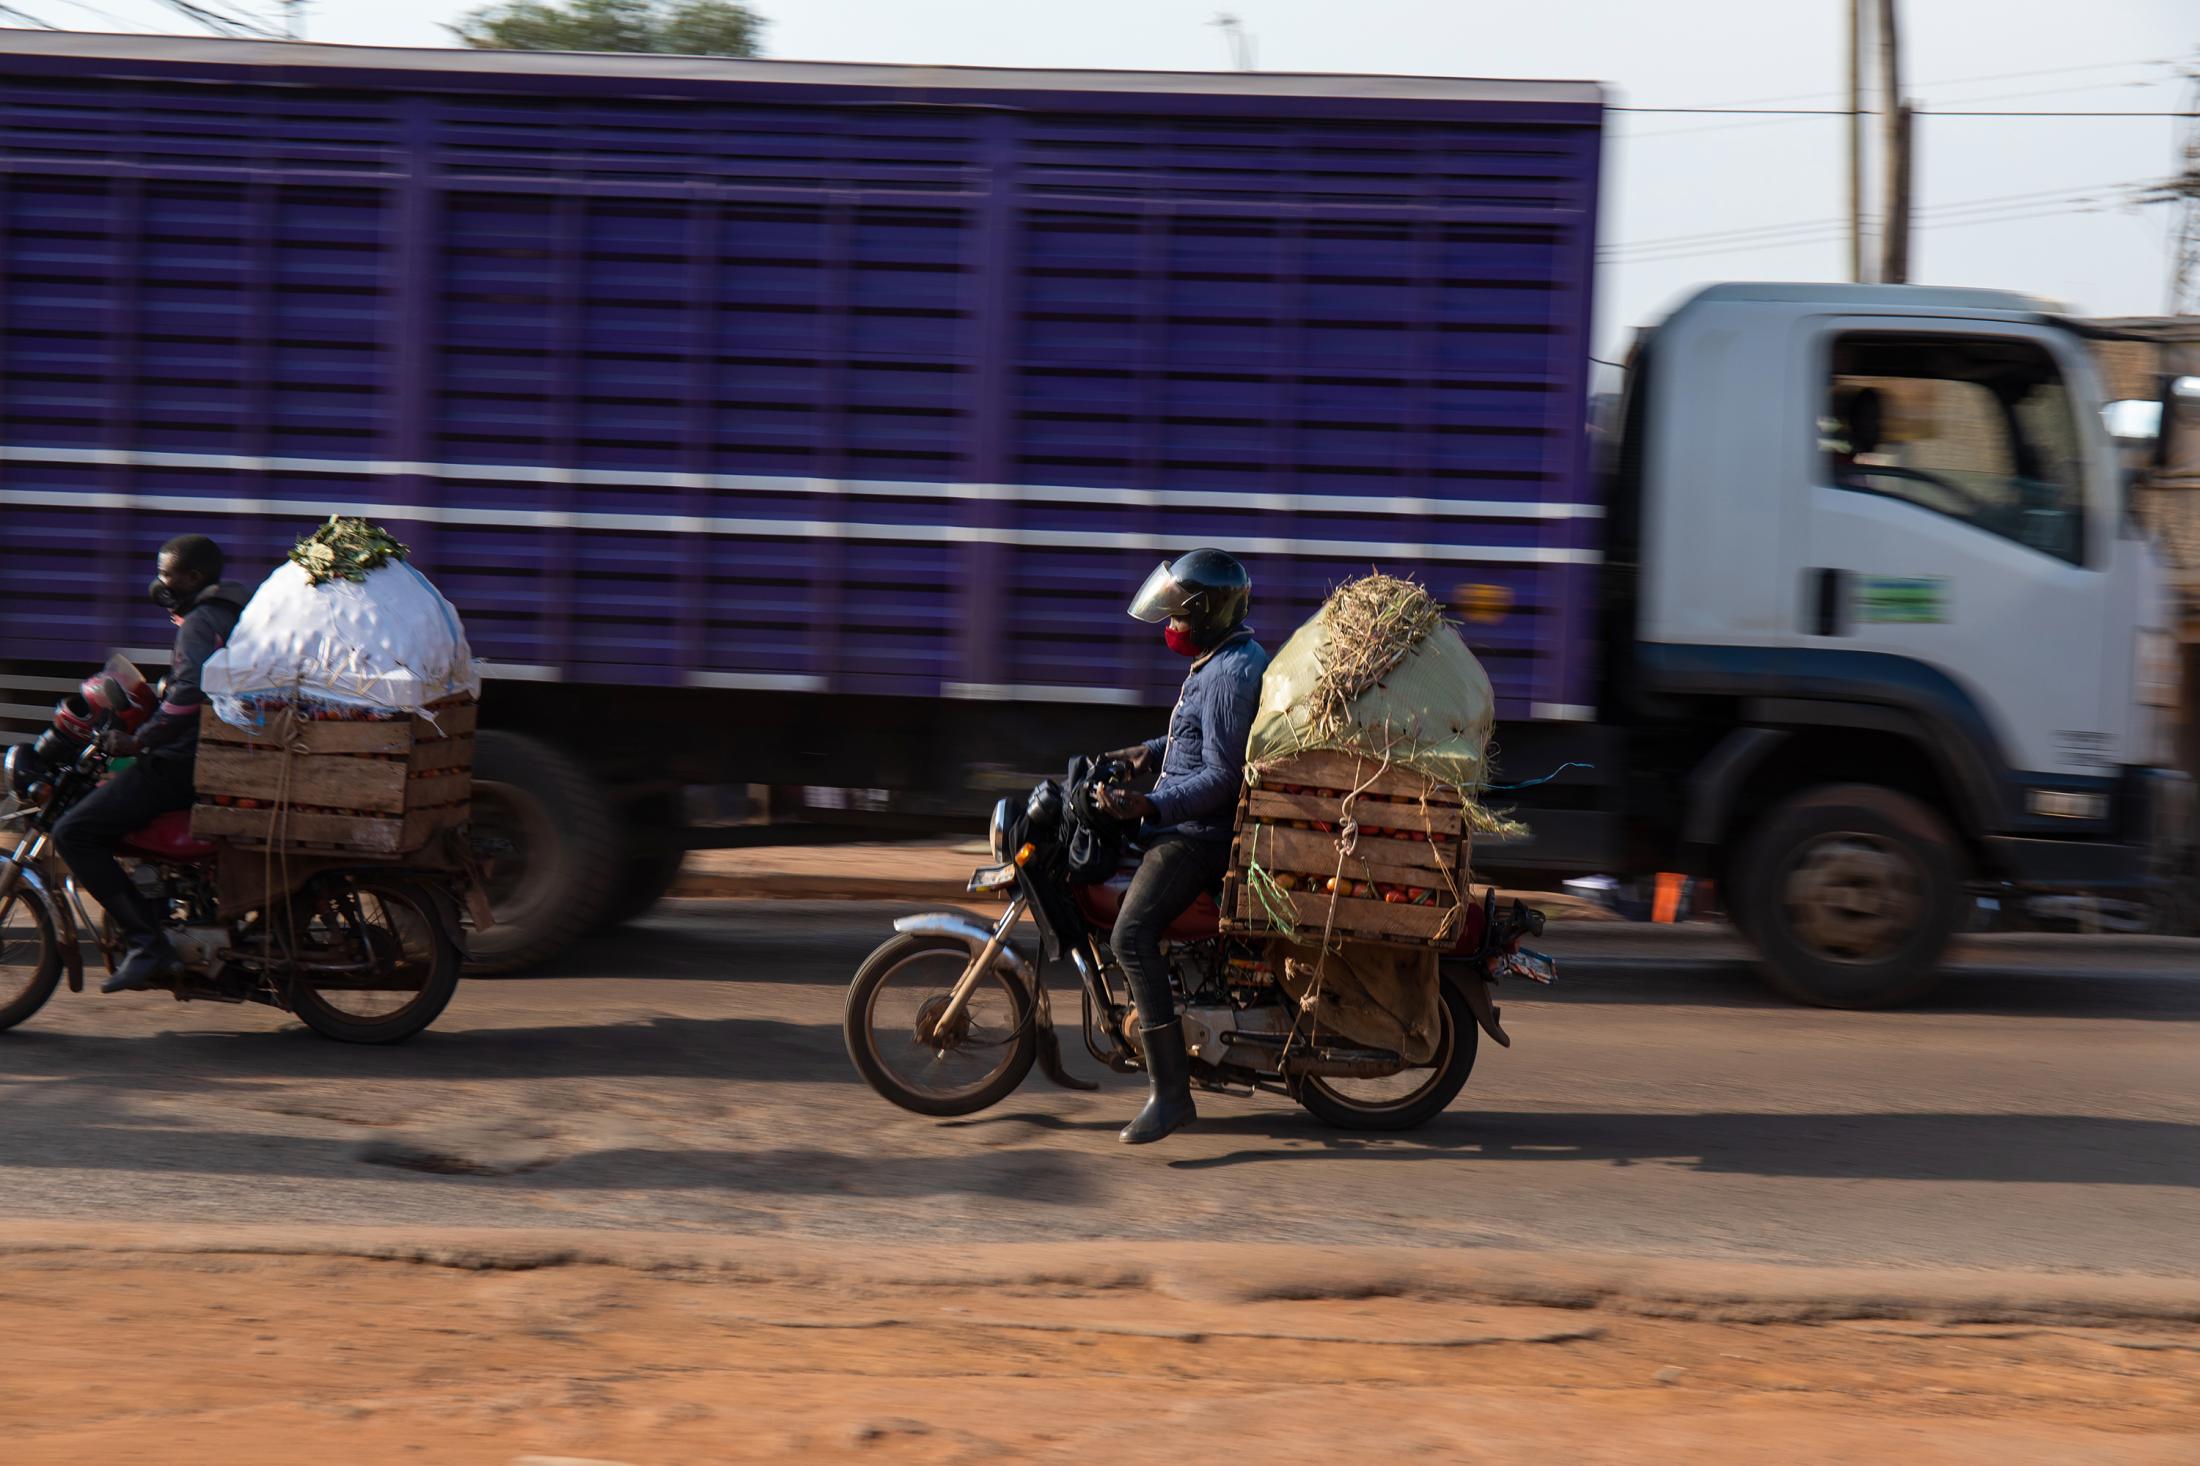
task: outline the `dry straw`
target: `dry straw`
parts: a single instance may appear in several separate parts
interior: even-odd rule
[[[1310,729],[1321,739],[1341,739],[1353,726],[1349,706],[1399,666],[1417,644],[1444,624],[1442,610],[1425,588],[1411,581],[1376,573],[1338,587],[1321,612],[1329,631],[1327,652],[1313,690]]]

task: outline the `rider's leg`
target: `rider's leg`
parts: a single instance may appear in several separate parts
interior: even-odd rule
[[[1167,927],[1220,879],[1228,864],[1229,846],[1177,837],[1159,839],[1145,854],[1119,912],[1110,943],[1124,972],[1138,1011],[1139,1035],[1152,1090],[1147,1105],[1120,1137],[1129,1144],[1157,1140],[1190,1122],[1196,1115],[1189,1084],[1188,1059],[1160,944]]]
[[[192,800],[192,763],[190,759],[139,759],[76,805],[55,825],[54,844],[82,889],[110,914],[126,939],[127,955],[106,990],[145,987],[172,959],[158,913],[149,911],[114,856],[123,839],[161,814],[189,806]]]

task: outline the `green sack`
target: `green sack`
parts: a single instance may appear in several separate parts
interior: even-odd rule
[[[1493,728],[1493,694],[1486,672],[1425,589],[1412,582],[1375,574],[1339,587],[1316,615],[1300,627],[1269,663],[1248,745],[1247,766],[1253,770],[1300,753],[1327,750],[1357,754],[1419,773],[1462,790],[1471,800],[1487,783],[1487,751]]]

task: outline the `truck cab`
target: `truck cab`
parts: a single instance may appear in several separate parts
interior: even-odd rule
[[[1719,877],[1734,919],[1759,946],[1774,984],[1810,1002],[1877,1006],[1920,992],[1983,888],[2143,901],[2180,854],[2191,788],[2166,770],[2175,690],[2166,577],[2132,520],[2094,363],[2082,330],[2042,302],[2002,292],[1899,286],[1724,284],[1696,294],[1637,346],[1611,499],[1616,700],[1630,709],[1638,770],[1668,764],[1672,792],[1653,808],[1688,867]]]

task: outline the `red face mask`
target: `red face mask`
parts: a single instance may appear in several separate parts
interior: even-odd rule
[[[1181,656],[1194,657],[1200,655],[1203,649],[1197,643],[1188,631],[1180,630],[1175,624],[1170,624],[1165,627],[1164,636],[1166,644],[1171,651]]]

